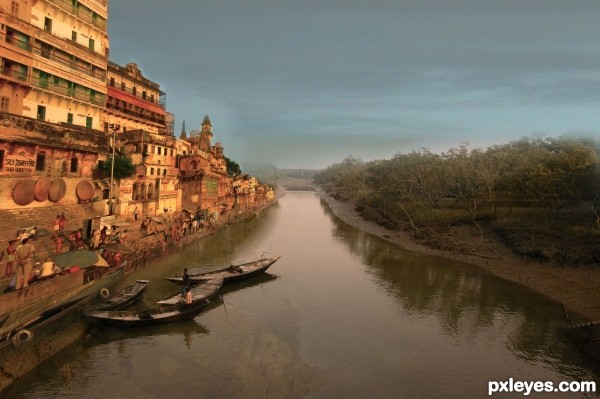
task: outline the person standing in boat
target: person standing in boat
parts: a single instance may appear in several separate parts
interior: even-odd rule
[[[183,288],[187,291],[189,289],[190,281],[190,277],[188,273],[188,269],[184,267],[184,271],[182,277]]]
[[[16,280],[15,289],[28,288],[28,283],[29,278],[33,265],[32,260],[34,252],[34,246],[29,242],[29,238],[24,238],[21,244],[17,249],[15,253],[15,259],[17,263],[16,274]]]

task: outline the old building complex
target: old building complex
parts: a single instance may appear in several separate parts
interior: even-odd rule
[[[245,176],[229,176],[222,143],[212,144],[213,133],[210,118],[205,117],[199,130],[187,135],[184,128],[180,138],[174,136],[175,117],[166,109],[166,95],[157,83],[145,77],[137,64],[131,63],[122,66],[110,61],[107,28],[108,11],[107,0],[0,0],[0,211],[24,210],[63,207],[84,207],[88,214],[103,215],[111,213],[126,218],[132,217],[134,208],[145,217],[184,210],[201,210],[216,217],[224,212],[249,206],[256,201],[272,196],[272,188],[259,186],[255,179]],[[105,166],[112,164],[112,158],[129,158],[136,171],[128,177],[114,177]]]

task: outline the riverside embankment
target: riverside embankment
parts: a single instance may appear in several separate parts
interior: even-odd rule
[[[545,263],[524,258],[515,254],[494,236],[475,237],[469,229],[455,229],[452,235],[446,235],[445,239],[453,240],[444,247],[462,248],[462,252],[434,248],[417,242],[406,232],[388,229],[375,223],[364,220],[358,213],[352,210],[350,204],[335,200],[319,187],[314,188],[327,203],[336,216],[348,224],[412,251],[465,262],[479,267],[495,275],[530,288],[564,305],[568,312],[571,321],[592,320],[600,320],[600,269],[589,267],[570,267]],[[570,324],[565,316],[564,325]],[[465,250],[466,245],[469,249]]]
[[[10,344],[0,349],[0,398],[3,390],[15,381],[36,369],[42,363],[61,351],[84,335],[88,325],[81,315],[81,309],[75,309],[70,313],[35,332],[31,340],[16,346]],[[231,223],[237,223],[253,216],[268,207],[276,203],[276,199],[269,203],[249,209],[243,212],[233,212],[225,214],[217,221],[192,234],[185,234],[178,243],[168,238],[166,242],[163,232],[171,226],[177,220],[175,216],[158,225],[158,233],[150,235],[143,235],[140,229],[141,220],[136,221],[128,220],[127,224],[129,247],[133,250],[123,253],[122,260],[129,262],[125,270],[129,273],[141,268],[151,267],[154,262],[162,257],[174,254],[189,245],[212,234],[217,230],[225,227]],[[109,288],[111,292],[120,287],[118,281],[114,287]]]

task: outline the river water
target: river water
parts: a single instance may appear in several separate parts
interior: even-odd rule
[[[314,192],[288,192],[279,203],[247,222],[232,225],[145,269],[127,277],[126,283],[142,277],[152,281],[141,306],[149,305],[177,290],[175,286],[161,278],[181,271],[183,265],[204,265],[209,269],[259,258],[263,252],[282,256],[264,276],[225,287],[222,296],[191,322],[128,331],[92,326],[86,336],[6,390],[4,397],[13,399],[120,398],[150,399],[211,398],[488,398],[488,381],[541,381],[586,380],[600,383],[598,368],[561,335],[558,326],[565,318],[560,305],[521,287],[461,263],[409,252],[349,226],[338,220]],[[528,397],[547,397],[590,398],[599,394],[561,394],[537,393]],[[521,393],[497,393],[494,397],[526,397]]]

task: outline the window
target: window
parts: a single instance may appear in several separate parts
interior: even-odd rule
[[[86,128],[91,129],[93,128],[93,117],[89,116],[87,116],[86,119]]]
[[[4,162],[5,150],[0,150],[0,170],[4,170]]]
[[[52,19],[45,17],[44,24],[44,30],[47,32],[51,33],[52,31]]]
[[[68,113],[67,116],[67,123],[69,124],[73,124],[73,115],[72,113]]]
[[[44,121],[46,116],[46,107],[41,105],[38,105],[37,110],[37,119],[43,121]]]
[[[163,169],[163,177],[166,177],[167,171],[166,169]]]
[[[114,77],[111,77],[110,80],[110,86],[114,87],[115,85],[115,81]]]
[[[160,155],[161,155],[161,147],[157,147],[157,152],[158,150],[157,154]]]
[[[93,51],[94,51],[95,47],[95,40],[91,38],[89,38],[89,49]]]
[[[49,45],[45,43],[41,43],[41,56],[45,58],[50,58],[52,47]]]
[[[132,93],[135,97],[136,93],[136,87],[134,86],[132,90]]]
[[[155,150],[155,146],[153,145],[151,146],[151,150],[150,152],[151,154],[155,154],[156,153]]]
[[[76,31],[72,31],[72,33],[71,40],[75,42],[77,41],[77,33]]]
[[[73,172],[77,172],[78,168],[78,158],[74,157],[72,158],[71,159],[70,172],[75,173]]]
[[[9,112],[9,106],[10,104],[9,97],[2,96],[1,98],[0,96],[0,112]]]
[[[170,152],[170,156],[173,157],[173,149],[171,149]]]
[[[124,81],[122,81],[121,84],[121,90],[124,91],[126,90],[126,86]]]
[[[150,175],[154,175],[154,169],[153,166],[150,170]]]
[[[45,170],[45,166],[46,154],[43,152],[39,153],[38,152],[36,159],[36,171],[43,171]]]
[[[11,4],[11,13],[16,16],[19,16],[19,12],[20,10],[19,5],[19,1],[12,1]]]

